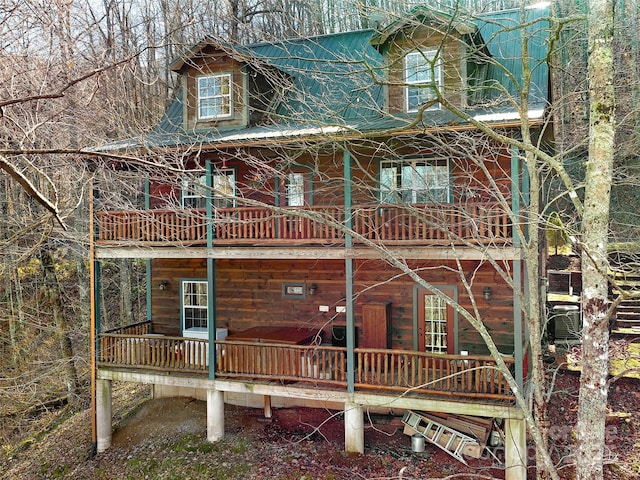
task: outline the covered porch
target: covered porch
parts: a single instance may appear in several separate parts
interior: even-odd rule
[[[270,416],[273,399],[344,410],[345,451],[364,453],[364,425],[367,411],[388,411],[419,410],[498,418],[504,419],[506,479],[525,479],[526,461],[525,421],[503,376],[496,368],[495,361],[488,356],[431,354],[404,350],[354,348],[352,362],[347,362],[348,349],[329,345],[261,342],[248,340],[222,340],[214,342],[216,348],[210,348],[207,340],[157,335],[150,332],[148,321],[134,325],[99,335],[97,382],[97,417],[98,447],[100,451],[110,447],[112,426],[111,409],[111,385],[113,381],[128,381],[152,384],[171,393],[200,392],[198,397],[207,401],[207,440],[212,441],[223,439],[225,432],[225,404],[229,395],[245,395],[262,398],[265,416]],[[349,388],[349,373],[354,377],[353,389]],[[505,358],[507,365],[513,369],[513,358]]]
[[[151,322],[144,322],[100,334],[98,362],[99,368],[111,368],[157,372],[180,375],[189,375],[199,378],[222,378],[231,380],[269,383],[275,381],[285,384],[308,384],[328,389],[345,390],[349,385],[348,348],[321,344],[312,339],[304,344],[248,340],[214,340],[215,348],[209,348],[210,341],[202,339],[151,334]],[[514,397],[503,375],[497,369],[495,360],[491,356],[438,354],[396,349],[354,348],[353,353],[353,383],[356,390],[403,394],[413,396],[426,395],[486,402],[495,401],[513,403]],[[513,371],[515,360],[511,357],[504,357],[505,363]]]

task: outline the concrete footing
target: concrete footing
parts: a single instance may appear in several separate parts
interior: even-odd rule
[[[362,406],[350,403],[345,403],[344,414],[345,444],[345,451],[352,453],[364,453],[364,418]]]
[[[112,438],[112,380],[96,380],[96,419],[97,449],[98,452],[103,452],[111,446]]]
[[[224,417],[225,413],[224,404],[224,392],[219,390],[207,390],[207,441],[212,442],[222,440],[224,436],[225,421]]]

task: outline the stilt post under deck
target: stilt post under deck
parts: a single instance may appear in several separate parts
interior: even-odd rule
[[[212,442],[218,441],[224,439],[224,414],[224,392],[220,390],[207,390],[207,441]]]
[[[526,424],[524,420],[520,419],[512,419],[506,418],[504,427],[505,441],[505,480],[527,480],[527,456],[526,433]]]
[[[112,380],[97,379],[96,382],[96,420],[97,442],[97,452],[103,452],[111,446],[112,436]]]
[[[364,418],[362,406],[345,402],[344,413],[345,443],[345,451],[353,453],[364,453]]]

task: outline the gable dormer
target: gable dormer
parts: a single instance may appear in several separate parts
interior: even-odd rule
[[[182,76],[182,96],[184,100],[183,123],[185,130],[221,129],[247,127],[268,122],[269,116],[274,110],[281,95],[280,91],[287,83],[285,74],[262,64],[253,58],[207,39],[194,47],[186,54],[172,64],[171,69]]]
[[[415,8],[405,17],[391,24],[373,37],[372,43],[384,57],[387,67],[387,106],[389,113],[415,113],[427,104],[427,111],[440,109],[439,95],[457,107],[465,107],[469,102],[469,85],[475,82],[470,79],[470,74],[477,75],[479,58],[486,53],[486,48],[477,46],[483,44],[476,26],[473,22],[460,21],[446,14],[421,6]]]

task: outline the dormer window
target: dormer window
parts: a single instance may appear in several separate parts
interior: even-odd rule
[[[223,118],[227,118],[232,116],[232,74],[216,74],[212,75],[201,76],[197,78],[198,106],[198,120],[207,120]]]
[[[406,54],[404,58],[405,88],[405,110],[408,112],[416,112],[424,104],[437,98],[436,91],[442,88],[442,71],[440,59],[436,49],[427,50],[413,51]],[[437,102],[432,108],[440,108]]]

